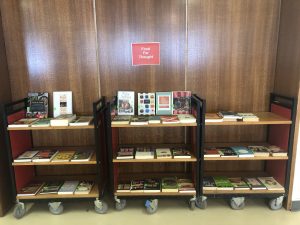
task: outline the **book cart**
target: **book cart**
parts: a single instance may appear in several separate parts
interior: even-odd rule
[[[43,127],[30,127],[16,128],[8,127],[6,133],[6,141],[11,173],[12,187],[16,202],[13,214],[18,219],[23,217],[26,212],[25,203],[29,202],[33,203],[43,201],[48,202],[49,211],[53,214],[61,214],[63,211],[63,201],[69,201],[90,200],[94,199],[94,208],[97,213],[105,213],[108,209],[106,202],[102,201],[107,182],[106,172],[107,172],[106,162],[107,164],[105,144],[104,123],[105,98],[103,97],[93,104],[93,124],[85,126]],[[71,180],[93,181],[94,184],[89,194],[38,194],[31,196],[18,196],[17,193],[31,181],[64,181]],[[70,149],[89,150],[94,150],[94,153],[89,161],[73,162],[32,162],[14,163],[14,158],[21,154],[27,150],[43,148],[66,150]],[[81,130],[85,130],[94,134],[95,146],[71,146],[41,147],[35,145],[33,136],[35,131],[39,133],[43,131],[43,136],[49,132],[75,132]],[[2,107],[4,119],[6,127],[10,124],[26,116],[27,97],[24,99],[7,104]],[[50,174],[55,167],[59,172],[53,175],[39,175],[38,169],[42,167],[48,167]],[[86,166],[90,166],[92,173],[82,174],[76,171],[86,170]],[[66,171],[70,172],[66,175],[60,175]]]
[[[200,182],[199,182],[200,130],[200,117],[201,103],[196,95],[192,95],[191,104],[192,102],[192,113],[196,118],[196,123],[188,124],[164,124],[132,125],[119,125],[111,124],[111,116],[112,102],[108,103],[106,116],[107,120],[108,155],[110,172],[111,191],[114,197],[116,210],[121,210],[125,208],[127,199],[139,198],[146,199],[145,204],[147,213],[152,214],[156,212],[158,207],[158,199],[167,198],[184,198],[188,199],[189,207],[194,210],[199,194]],[[145,179],[149,178],[154,179],[158,179],[171,176],[175,176],[178,178],[186,178],[190,179],[194,182],[196,193],[181,193],[177,192],[173,193],[159,192],[117,192],[118,184],[127,181]],[[149,144],[151,143],[121,143],[121,136],[122,132],[126,132],[131,133],[132,129],[143,129],[143,131],[147,131],[147,129],[185,129],[189,130],[186,143],[175,144],[161,143]],[[182,159],[126,159],[116,159],[118,149],[123,146],[128,146],[137,147],[141,146],[162,147],[185,147],[191,151],[192,158]],[[185,168],[179,171],[177,168]]]
[[[207,198],[230,198],[229,203],[232,209],[243,209],[245,205],[245,198],[263,198],[268,199],[268,204],[271,210],[276,210],[282,208],[284,197],[288,195],[289,187],[292,152],[293,146],[292,147],[294,133],[296,108],[295,99],[271,93],[270,100],[269,112],[261,112],[253,113],[259,117],[259,121],[255,122],[226,122],[205,122],[206,101],[201,99],[203,108],[202,113],[201,128],[202,140],[205,140],[205,129],[209,126],[267,126],[266,142],[262,143],[207,143],[201,142],[200,185],[201,183],[200,192],[201,197],[197,207],[204,209],[207,207]],[[203,176],[226,176],[253,177],[262,177],[273,176],[284,188],[284,190],[226,190],[203,190]],[[209,146],[239,146],[262,145],[275,145],[286,151],[288,156],[282,156],[252,157],[242,158],[210,157],[204,158],[204,145]],[[239,163],[241,164],[255,160],[263,162],[263,170],[256,171],[244,169],[244,171],[226,171],[219,168],[215,171],[206,171],[205,165],[212,161],[218,165],[222,162],[227,164]]]

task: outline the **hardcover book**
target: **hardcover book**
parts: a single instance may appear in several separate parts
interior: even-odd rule
[[[177,115],[172,115],[174,116],[161,116],[162,125],[163,124],[176,124],[180,123],[180,122]]]
[[[256,122],[259,121],[259,116],[258,118],[255,114],[251,113],[237,113],[238,116],[243,118],[241,119],[244,121],[252,122]]]
[[[284,190],[284,187],[280,184],[272,177],[258,177],[258,178],[263,185],[265,185],[268,190]]]
[[[162,192],[178,192],[178,187],[177,178],[175,177],[164,177],[166,178],[162,178]]]
[[[129,182],[127,183],[122,183],[118,184],[116,192],[130,192],[131,187],[131,183]]]
[[[172,158],[172,154],[170,148],[156,148],[156,158],[159,159],[164,159],[168,158],[170,159]]]
[[[32,123],[31,127],[49,127],[50,125],[50,120],[52,119],[48,118],[44,118],[46,119],[41,119],[33,123]]]
[[[231,177],[233,178],[228,178],[231,183],[233,186],[235,190],[250,190],[250,188],[244,180],[240,177]]]
[[[185,114],[181,115],[177,115],[180,122],[181,123],[196,123],[196,119],[193,115],[189,114]]]
[[[54,162],[69,162],[71,160],[75,153],[75,151],[58,151],[58,152],[55,156],[51,161]]]
[[[79,181],[65,181],[63,185],[60,188],[58,192],[59,195],[68,194],[74,194],[75,191],[79,183]]]
[[[254,154],[252,150],[247,148],[248,147],[240,146],[231,146],[233,147],[229,147],[239,156],[237,157],[254,157]]]
[[[148,123],[148,117],[146,116],[132,116],[130,123],[130,125],[147,125]]]
[[[138,93],[138,115],[155,115],[155,93]]]
[[[79,162],[90,161],[91,158],[94,153],[94,151],[92,150],[77,150],[71,159],[71,162]]]
[[[196,193],[195,186],[191,179],[178,179],[177,181],[178,183],[178,187],[179,193]]]
[[[121,116],[117,115],[119,116],[114,116],[111,122],[112,125],[124,125],[129,124],[130,120],[131,120],[131,116]]]
[[[227,177],[221,176],[214,176],[213,178],[215,182],[217,189],[218,190],[233,190],[233,186]]]
[[[53,116],[54,118],[65,114],[73,114],[72,99],[72,91],[61,91],[57,92],[53,92]]]
[[[21,189],[19,193],[17,193],[17,196],[33,196],[35,195],[40,191],[44,184],[43,182],[38,182],[39,181],[35,182],[32,182],[30,183],[26,186]]]
[[[191,114],[191,92],[189,91],[173,91],[173,114]]]
[[[173,112],[172,107],[172,100],[173,100],[172,96],[172,92],[156,92],[156,115],[172,115]]]
[[[57,194],[59,190],[63,183],[64,182],[59,181],[55,181],[53,182],[47,182],[42,188],[39,194]]]
[[[156,179],[145,179],[144,182],[144,192],[160,192],[161,190],[161,188],[160,181]]]
[[[134,105],[135,101],[134,96],[134,91],[118,91],[118,115],[134,115]]]
[[[249,178],[245,178],[245,181],[252,190],[264,190],[266,189],[265,185],[262,184],[259,180],[254,177],[247,177]]]
[[[263,146],[248,146],[248,149],[252,150],[254,154],[255,157],[267,157],[271,154],[270,153],[267,147]]]
[[[37,118],[23,118],[19,120],[18,120],[13,123],[8,125],[8,127],[13,128],[29,127],[35,122],[39,119]]]
[[[76,120],[76,115],[74,114],[63,114],[59,116],[57,116],[57,117],[50,120],[50,125],[53,126],[68,126],[70,122],[74,120],[75,118]]]
[[[161,123],[161,119],[160,116],[150,116],[149,119],[149,124],[160,124]]]
[[[121,147],[118,152],[117,155],[117,157],[115,158],[120,159],[134,159],[134,148],[132,147]]]
[[[40,118],[40,119],[49,117],[48,116],[48,93],[34,92],[36,93],[28,93],[28,100],[27,104],[28,104],[27,108],[26,117],[31,118]]]
[[[205,116],[205,122],[223,122],[223,117],[219,115],[216,113],[206,113]]]
[[[89,194],[92,189],[92,188],[94,184],[94,182],[90,181],[80,181],[74,193],[75,195],[78,194]]]
[[[218,149],[215,147],[206,147],[204,150],[204,156],[205,158],[210,157],[220,157],[220,153]]]
[[[186,150],[188,149],[182,148],[172,148],[172,152],[173,156],[174,159],[178,159],[183,158],[181,159],[187,158],[191,158],[191,154],[190,151]]]
[[[70,122],[69,125],[72,126],[87,126],[92,122],[93,118],[92,116],[81,116],[75,119],[75,120]]]
[[[217,188],[214,180],[213,177],[203,177],[203,190],[217,190]]]
[[[235,153],[234,149],[233,151],[230,147],[217,147],[217,148],[219,152],[221,157],[237,157],[239,156]]]
[[[144,180],[132,180],[131,182],[131,186],[130,191],[133,192],[144,192]]]
[[[154,150],[152,148],[148,147],[138,147],[136,150],[135,155],[135,159],[154,159]]]
[[[32,162],[50,162],[55,156],[58,152],[57,150],[41,150],[32,158]]]
[[[15,159],[14,158],[14,162],[31,162],[33,158],[39,151],[27,151],[25,152],[20,155]]]

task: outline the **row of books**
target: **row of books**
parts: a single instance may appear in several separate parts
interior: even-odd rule
[[[90,181],[67,181],[63,182],[63,181],[41,182],[36,181],[30,183],[26,186],[21,189],[18,193],[17,196],[34,196],[38,194],[42,195],[45,194],[56,194],[60,195],[77,194],[89,194],[94,184],[94,182]]]
[[[58,150],[47,149],[43,150],[30,150],[26,151],[20,155],[15,159],[14,160],[15,163],[34,162],[67,162],[71,161],[74,162],[89,161],[94,153],[94,151],[90,150]]]
[[[170,159],[175,158],[173,159],[186,158],[191,158],[191,152],[184,148],[163,148],[143,147],[135,147],[137,148],[131,147],[120,147],[116,158],[119,159]]]
[[[161,179],[153,179],[135,180],[118,184],[116,192],[146,192],[144,193],[151,192],[165,192],[169,193],[172,192],[177,193],[175,192],[184,193],[196,193],[194,184],[193,183],[190,179],[178,179],[175,177],[166,177]]]
[[[204,150],[204,156],[205,158],[210,157],[266,157],[270,156],[277,157],[287,156],[287,152],[283,150],[279,147],[274,145],[271,145],[267,146],[242,146],[222,147],[206,147]]]
[[[196,123],[196,119],[193,115],[189,114],[186,114],[182,115],[162,116],[123,116],[117,115],[119,116],[114,116],[111,122],[111,124],[120,125],[128,125],[126,124],[135,125],[139,125],[158,124],[169,124],[188,123]]]
[[[59,116],[55,118],[45,118],[41,119],[35,118],[23,118],[14,122],[14,123],[8,125],[8,127],[14,128],[25,127],[40,127],[61,126],[86,126],[90,124],[93,118],[94,117],[88,116],[82,116],[78,117],[77,118],[75,114],[65,114]]]
[[[203,180],[203,190],[268,190],[272,191],[279,190],[284,190],[284,187],[280,184],[272,177],[248,177],[244,178],[240,177],[232,177],[218,176],[215,176],[211,177],[204,177]]]
[[[205,118],[205,122],[229,122],[242,121],[255,122],[259,121],[259,117],[253,113],[240,113],[229,111],[221,111],[217,113],[206,113]]]

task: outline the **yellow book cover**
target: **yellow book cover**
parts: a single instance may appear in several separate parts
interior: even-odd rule
[[[52,162],[66,162],[70,161],[75,153],[75,151],[59,151],[55,157],[53,158]]]

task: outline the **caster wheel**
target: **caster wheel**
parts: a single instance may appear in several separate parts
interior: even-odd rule
[[[154,199],[152,200],[147,200],[145,204],[146,210],[148,214],[153,214],[157,211],[158,207],[158,199]]]
[[[116,202],[115,205],[116,210],[120,211],[124,209],[126,205],[126,200],[122,199],[121,198],[120,202]]]
[[[96,213],[100,214],[104,214],[108,211],[108,207],[107,203],[106,203],[102,201],[101,203],[96,205],[96,203],[94,208],[96,212]]]
[[[155,207],[146,207],[146,210],[148,214],[153,214],[157,211],[158,207],[157,206]]]
[[[14,209],[13,214],[16,219],[20,219],[24,216],[26,212],[25,205],[24,203],[19,203],[15,205]]]
[[[269,206],[271,210],[278,210],[282,208],[282,202],[283,204],[282,200],[280,200],[277,198],[273,199],[272,198],[269,202]]]
[[[52,206],[51,202],[50,204],[49,202],[49,211],[54,215],[58,215],[62,214],[62,213],[64,209],[63,205],[61,204],[60,204],[57,206]]]
[[[195,201],[189,201],[189,208],[192,210],[194,210],[196,206],[196,205]]]
[[[245,202],[244,201],[239,204],[239,206],[232,198],[230,201],[230,205],[232,209],[236,210],[240,210],[244,208],[245,206]]]
[[[203,201],[200,199],[196,199],[195,203],[196,207],[202,209],[206,209],[207,207],[207,200],[203,200]]]

